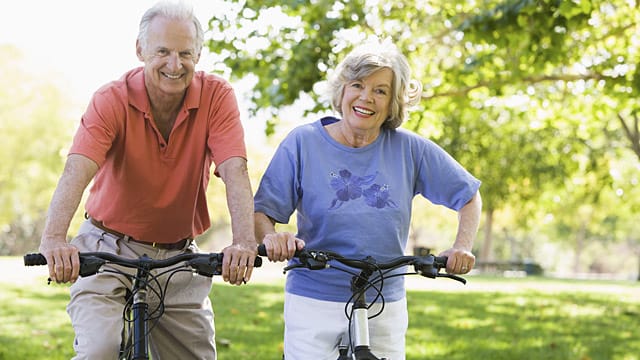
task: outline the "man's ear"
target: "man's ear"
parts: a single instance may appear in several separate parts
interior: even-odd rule
[[[144,62],[144,57],[142,53],[142,47],[139,40],[136,40],[136,55],[140,61]]]

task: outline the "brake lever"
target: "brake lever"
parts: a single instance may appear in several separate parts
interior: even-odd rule
[[[186,263],[193,268],[196,273],[203,276],[212,277],[215,275],[222,275],[222,264],[221,259],[217,258],[215,259],[211,258],[207,259],[203,258],[199,258],[190,260]]]
[[[435,260],[440,259],[433,256],[429,256],[421,259],[413,265],[416,272],[422,276],[434,279],[438,277],[443,277],[455,280],[462,283],[462,284],[466,284],[467,280],[457,275],[446,273],[440,273],[440,267],[446,266],[446,259],[441,262]]]
[[[454,274],[443,273],[439,273],[435,276],[438,277],[444,277],[448,278],[461,282],[462,284],[466,284],[467,280],[459,276]]]
[[[100,268],[107,262],[104,260],[96,257],[90,256],[92,257],[86,257],[81,261],[80,265],[79,274],[81,277],[85,277],[93,275],[99,272]]]
[[[301,263],[296,263],[298,264],[295,264],[284,267],[283,271],[283,275],[284,274],[289,271],[293,269],[298,268],[305,267],[305,265]]]
[[[319,261],[313,258],[309,257],[309,258],[300,259],[301,262],[296,264],[290,265],[284,268],[283,273],[285,273],[289,270],[299,268],[306,268],[310,270],[320,270],[328,268],[330,266],[324,261]]]

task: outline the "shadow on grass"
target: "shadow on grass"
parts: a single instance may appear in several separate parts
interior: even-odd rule
[[[530,292],[500,293],[458,292],[452,293],[412,292],[408,295],[410,323],[407,339],[408,351],[407,360],[439,358],[456,359],[532,359],[626,360],[637,359],[640,352],[640,341],[636,335],[639,326],[640,308],[638,303],[618,302],[615,296],[604,294],[573,293],[569,292],[553,293],[529,291]]]
[[[408,296],[410,322],[407,337],[407,360],[441,359],[596,360],[639,360],[640,341],[636,333],[640,327],[640,301],[620,300],[618,296],[605,288],[598,291],[575,291],[568,282],[560,291],[545,292],[522,289],[507,292],[457,291],[409,291]],[[68,299],[68,287],[61,285],[22,287],[4,284],[0,296],[0,359],[70,359],[73,355],[72,348],[73,332],[65,310]],[[281,359],[283,324],[283,289],[281,285],[254,284],[237,287],[214,281],[211,297],[214,307],[219,358],[226,360],[264,359]],[[635,293],[637,287],[633,285],[626,288]]]
[[[214,283],[213,290],[211,296],[215,315],[216,337],[218,344],[219,359],[282,359],[283,343],[282,339],[284,326],[282,313],[283,309],[283,287],[257,284],[240,287]]]
[[[69,298],[68,287],[61,285],[54,285],[48,286],[44,283],[24,287],[3,284],[3,291],[0,297],[0,317],[2,321],[0,335],[0,359],[70,359],[73,355],[72,343],[73,332],[65,310]]]
[[[569,285],[566,291],[553,293],[532,291],[500,292],[485,293],[474,291],[437,292],[409,291],[408,296],[410,323],[407,338],[407,360],[451,359],[588,360],[637,360],[640,353],[640,341],[636,335],[640,316],[640,303],[622,301],[606,293],[572,293]],[[219,341],[224,340],[228,346],[218,348],[222,359],[279,359],[282,354],[283,313],[282,287],[257,285],[234,287],[226,285],[215,285],[212,297],[215,307],[217,336]]]

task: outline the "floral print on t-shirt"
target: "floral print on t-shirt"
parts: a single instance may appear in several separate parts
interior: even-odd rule
[[[331,179],[330,184],[333,190],[335,190],[336,197],[332,201],[329,210],[334,210],[339,208],[346,202],[358,199],[362,197],[368,206],[380,209],[387,207],[396,208],[397,206],[390,198],[389,191],[389,187],[386,183],[382,185],[374,183],[377,173],[373,175],[361,176],[353,175],[349,170],[343,169],[337,172],[330,172]]]

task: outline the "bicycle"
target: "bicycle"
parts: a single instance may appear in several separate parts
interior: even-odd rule
[[[394,258],[386,262],[378,262],[371,257],[360,259],[347,258],[335,252],[309,249],[305,249],[295,251],[294,257],[300,262],[285,267],[283,273],[298,268],[305,268],[311,270],[321,270],[330,267],[353,275],[351,282],[352,297],[345,303],[345,315],[349,321],[349,330],[347,344],[342,343],[339,347],[339,356],[337,360],[362,360],[389,360],[385,358],[378,358],[371,351],[369,336],[368,320],[377,316],[384,310],[384,298],[381,293],[384,279],[397,276],[418,275],[434,279],[440,277],[448,278],[466,284],[466,279],[453,274],[440,273],[441,268],[446,268],[448,257],[440,257],[430,254],[423,256],[402,256]],[[368,311],[373,303],[367,304],[366,291],[372,287],[377,294],[375,301],[380,297],[382,304],[380,309],[376,314],[369,316]],[[389,272],[405,266],[414,266],[414,272],[395,273],[389,276]],[[258,255],[266,257],[266,249],[263,243],[258,248]],[[358,269],[359,273],[343,267],[332,265],[331,261],[338,262],[348,267]],[[349,311],[349,304],[353,305]]]
[[[125,297],[126,304],[123,313],[124,324],[118,359],[139,360],[149,360],[149,333],[153,328],[153,320],[157,321],[162,315],[164,311],[163,297],[170,279],[176,273],[182,271],[189,271],[204,276],[210,277],[221,274],[223,253],[189,253],[181,254],[162,260],[156,260],[149,257],[145,254],[136,259],[126,258],[109,253],[101,252],[81,252],[79,256],[80,260],[80,276],[84,277],[93,275],[99,272],[108,272],[125,275],[132,280],[132,286]],[[46,258],[40,253],[31,253],[24,256],[24,266],[47,265]],[[160,300],[160,305],[152,310],[147,302],[147,295],[150,291],[155,292]],[[136,275],[131,274],[109,265],[116,265],[136,270]],[[258,256],[254,262],[254,267],[260,267],[262,263],[262,258]],[[163,287],[158,278],[168,273],[168,277]],[[150,270],[167,268],[158,274],[152,274]]]

